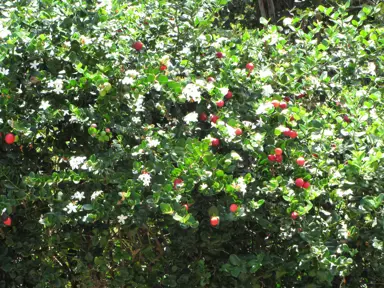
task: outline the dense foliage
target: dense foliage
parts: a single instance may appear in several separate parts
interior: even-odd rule
[[[0,230],[0,287],[381,287],[384,268],[384,178],[384,125],[384,53],[383,4],[363,7],[357,15],[348,15],[348,5],[301,11],[276,26],[261,18],[262,28],[248,31],[239,24],[231,24],[231,30],[223,30],[219,11],[228,4],[226,0],[182,1],[151,1],[20,0],[0,2],[0,129],[1,133],[0,174],[0,208],[3,212]]]

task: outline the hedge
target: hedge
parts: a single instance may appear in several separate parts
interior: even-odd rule
[[[384,266],[383,118],[384,68],[384,5],[364,6],[359,13],[348,15],[349,2],[340,6],[300,10],[272,25],[262,17],[260,29],[248,29],[236,22],[226,31],[219,13],[228,0],[168,1],[13,0],[0,3],[0,125],[1,137],[0,170],[0,207],[2,214],[0,233],[0,287],[374,287],[382,287]]]

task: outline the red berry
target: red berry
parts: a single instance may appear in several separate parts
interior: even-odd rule
[[[286,109],[287,107],[287,103],[285,102],[280,102],[280,108],[282,109]]]
[[[160,71],[165,71],[167,68],[167,66],[163,64],[161,65],[160,66]]]
[[[225,96],[226,99],[231,99],[233,95],[234,94],[230,91],[228,91],[228,92]]]
[[[15,141],[15,135],[11,133],[7,133],[9,134],[6,134],[5,138],[5,142],[10,145],[11,143],[12,145]]]
[[[277,155],[275,156],[276,158],[276,162],[281,163],[283,160],[283,156],[281,155]]]
[[[140,51],[143,47],[143,43],[139,41],[135,41],[137,42],[134,42],[132,46],[135,50]]]
[[[299,216],[299,214],[295,211],[291,213],[291,218],[292,220],[296,220]]]
[[[302,188],[304,184],[304,180],[302,178],[298,178],[297,180],[296,178],[295,184],[296,186],[301,188],[301,186]]]
[[[308,182],[304,182],[303,187],[304,189],[308,189],[310,187],[310,183]]]
[[[214,78],[210,76],[210,77],[207,78],[207,81],[210,82],[215,82],[215,79]]]
[[[224,105],[224,101],[222,100],[220,100],[216,102],[217,107],[222,108]]]
[[[299,166],[304,166],[305,162],[305,159],[303,157],[299,157],[296,161]]]
[[[208,118],[206,113],[204,112],[202,112],[199,117],[200,121],[201,121],[205,122],[207,119]]]
[[[279,107],[280,103],[278,100],[274,100],[271,102],[275,108]]]
[[[298,231],[299,233],[303,231],[304,230],[300,227],[299,229],[298,227]]]
[[[242,135],[242,129],[241,128],[237,128],[235,131],[235,134],[238,136]]]
[[[216,138],[213,138],[211,141],[211,145],[215,147],[219,146],[220,144],[220,140]]]
[[[290,121],[294,121],[295,119],[293,115],[290,116]]]
[[[346,114],[343,118],[345,122],[350,123],[351,121],[347,115]]]
[[[180,187],[183,182],[183,180],[179,178],[178,178],[174,180],[174,186],[173,184],[174,189],[176,189]]]
[[[216,123],[219,118],[217,115],[212,115],[211,118],[211,122]]]
[[[187,212],[189,209],[189,208],[188,204],[184,204],[183,206],[186,210]]]
[[[280,148],[275,148],[275,155],[282,155],[283,154],[283,150]]]
[[[311,155],[314,157],[317,158],[319,157],[318,154],[315,153]]]
[[[12,219],[9,217],[3,221],[4,225],[9,226],[11,226],[12,222]]]
[[[298,135],[296,131],[291,130],[290,133],[289,137],[293,139],[297,137]]]
[[[287,96],[285,96],[284,99],[287,103],[288,102],[290,101],[290,98]]]
[[[110,128],[106,128],[105,131],[106,133],[110,133],[111,132]]]
[[[247,63],[246,65],[246,69],[250,71],[251,72],[254,68],[254,67],[253,63]]]
[[[290,136],[291,130],[289,128],[285,128],[283,132],[284,136]]]
[[[274,155],[270,154],[269,156],[268,154],[268,160],[272,162],[275,162],[276,160],[276,155]]]
[[[210,222],[211,226],[214,227],[218,225],[219,223],[219,217],[215,216],[213,217],[211,217]]]
[[[235,213],[238,209],[238,205],[235,204],[231,204],[230,207],[230,212]]]
[[[221,52],[217,52],[216,55],[216,57],[220,59],[224,57],[224,54]]]

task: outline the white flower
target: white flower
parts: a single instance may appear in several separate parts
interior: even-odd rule
[[[265,85],[261,88],[263,88],[262,90],[262,94],[263,96],[267,96],[267,97],[272,95],[274,92],[274,91],[271,85]]]
[[[130,85],[134,83],[135,82],[133,78],[129,77],[125,77],[122,81],[122,84],[126,85]]]
[[[71,203],[68,204],[63,210],[67,212],[69,214],[73,212],[73,213],[77,212],[77,206],[71,202]]]
[[[162,87],[162,85],[158,83],[155,83],[153,86],[153,88],[157,91],[161,91]]]
[[[231,155],[230,153],[231,157],[235,160],[239,160],[242,161],[243,160],[241,156],[236,152],[235,151],[231,151]]]
[[[265,124],[261,118],[256,121],[256,126],[259,126],[260,127],[264,125]]]
[[[267,68],[268,69],[262,70],[260,71],[259,74],[261,78],[263,78],[272,77],[273,75],[272,71],[271,70]]]
[[[283,25],[286,26],[291,25],[292,21],[292,18],[285,18],[283,21]]]
[[[243,177],[239,177],[232,185],[233,187],[239,191],[244,194],[246,193],[247,186],[244,181]]]
[[[77,192],[70,198],[75,199],[76,199],[80,201],[83,199],[85,199],[84,192]]]
[[[134,105],[135,105],[136,111],[137,112],[143,112],[144,110],[143,104],[144,100],[144,96],[140,95],[139,95]]]
[[[92,43],[92,39],[83,35],[80,37],[80,43],[84,45],[87,45]]]
[[[136,77],[140,75],[136,70],[127,70],[125,73],[126,75],[131,77],[132,78]]]
[[[195,102],[200,103],[201,99],[201,94],[198,88],[199,87],[192,83],[190,83],[183,89],[182,93],[181,98],[185,98],[187,102]]]
[[[8,36],[11,35],[11,31],[3,27],[0,27],[0,39],[3,39]]]
[[[31,63],[31,68],[37,70],[39,65],[39,61],[38,63],[35,59],[35,61]]]
[[[198,114],[196,112],[192,112],[188,114],[183,118],[186,123],[189,124],[191,122],[197,122],[198,120]]]
[[[224,96],[228,93],[229,89],[225,87],[223,88],[219,88],[220,91],[223,96],[224,94]]]
[[[118,218],[118,222],[121,224],[125,224],[125,221],[128,217],[124,215],[121,215],[116,218]]]
[[[1,68],[0,69],[0,74],[7,75],[9,74],[9,69]]]
[[[263,104],[261,104],[256,111],[256,114],[263,114],[267,112],[267,111],[273,107],[273,104],[269,102]]]
[[[141,121],[140,117],[132,117],[132,121],[137,124],[140,123],[141,123]]]
[[[47,88],[54,88],[54,92],[58,94],[64,93],[63,88],[63,80],[61,79],[56,79],[55,81],[51,80],[49,81],[47,86],[49,87]]]
[[[102,194],[103,194],[103,191],[100,190],[98,191],[93,192],[91,196],[91,200],[95,200],[96,198]]]
[[[141,174],[138,178],[141,182],[142,181],[144,186],[148,186],[150,185],[151,177],[149,173],[145,173]]]
[[[201,190],[204,190],[209,186],[205,183],[204,183],[200,186]]]
[[[86,157],[84,156],[79,156],[77,157],[71,157],[71,159],[69,160],[71,168],[74,169],[78,169],[80,166],[85,161]]]
[[[40,103],[42,104],[38,107],[41,109],[45,110],[49,107],[50,107],[49,101],[44,101],[44,100]]]
[[[153,147],[157,147],[160,143],[160,141],[156,139],[149,138],[147,139],[148,143],[148,147],[152,148]]]

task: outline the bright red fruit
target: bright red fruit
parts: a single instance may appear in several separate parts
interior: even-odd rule
[[[216,226],[219,224],[219,219],[220,221],[219,217],[215,216],[213,217],[211,217],[210,222],[211,226],[215,227]]]
[[[275,156],[276,158],[276,162],[281,163],[283,160],[283,156],[281,155],[277,155]]]
[[[205,114],[204,112],[200,114],[199,117],[200,121],[204,121],[203,122],[207,120],[207,117],[208,119],[206,112]]]
[[[224,57],[224,54],[221,52],[217,52],[216,55],[216,57],[220,59]]]
[[[288,136],[289,138],[291,131],[289,128],[285,128],[283,132],[284,137],[285,136]]]
[[[275,108],[279,107],[280,103],[278,100],[274,100],[271,102]]]
[[[295,184],[296,186],[301,188],[301,186],[302,188],[304,184],[304,180],[302,178],[298,178],[297,180],[296,178]]]
[[[15,135],[11,133],[7,133],[9,134],[6,134],[5,138],[5,142],[10,145],[11,143],[12,145],[15,141]]]
[[[139,41],[135,41],[137,42],[134,42],[132,46],[135,50],[140,51],[143,47],[143,43]]]
[[[299,157],[296,161],[299,166],[304,166],[305,162],[305,159],[303,157]]]
[[[211,145],[215,147],[219,146],[220,144],[220,140],[216,138],[213,138],[211,141]]]
[[[225,96],[226,99],[231,99],[233,95],[234,94],[230,91],[228,91],[228,92]]]
[[[220,100],[216,102],[217,107],[222,108],[224,105],[224,101],[222,100]]]
[[[183,182],[183,180],[179,178],[178,178],[174,180],[174,186],[173,184],[174,188],[175,189],[176,189],[180,187]]]
[[[270,154],[269,156],[268,154],[268,160],[272,162],[276,161],[276,155],[274,155]]]
[[[161,65],[160,66],[160,71],[165,71],[167,68],[167,66],[163,64]]]
[[[287,103],[285,102],[280,102],[280,105],[279,105],[281,109],[286,109],[287,107]]]
[[[299,216],[299,214],[295,211],[291,213],[291,218],[292,220],[296,220]]]
[[[254,68],[254,67],[253,63],[247,63],[246,65],[246,69],[250,71],[251,72]]]
[[[289,137],[293,139],[297,137],[298,135],[296,131],[291,130],[290,133]]]
[[[11,226],[12,222],[12,219],[9,217],[3,221],[4,225],[9,226]]]
[[[347,115],[346,114],[343,118],[344,121],[348,123],[352,122],[351,121]]]
[[[288,102],[290,101],[290,98],[287,96],[285,96],[284,99],[287,103]]]
[[[217,115],[212,115],[211,118],[211,122],[216,123],[219,118]]]
[[[230,207],[230,212],[235,213],[237,211],[238,207],[239,206],[235,204],[231,204]]]
[[[304,182],[303,187],[304,189],[308,189],[310,187],[310,183],[308,182]]]
[[[208,82],[215,82],[215,79],[213,77],[209,76],[207,79]]]
[[[283,150],[280,148],[275,148],[275,155],[282,155],[283,154]]]
[[[188,204],[184,204],[183,206],[186,210],[187,212],[189,209],[189,208]]]
[[[238,136],[242,135],[242,129],[241,128],[237,128],[235,131],[235,134]]]

